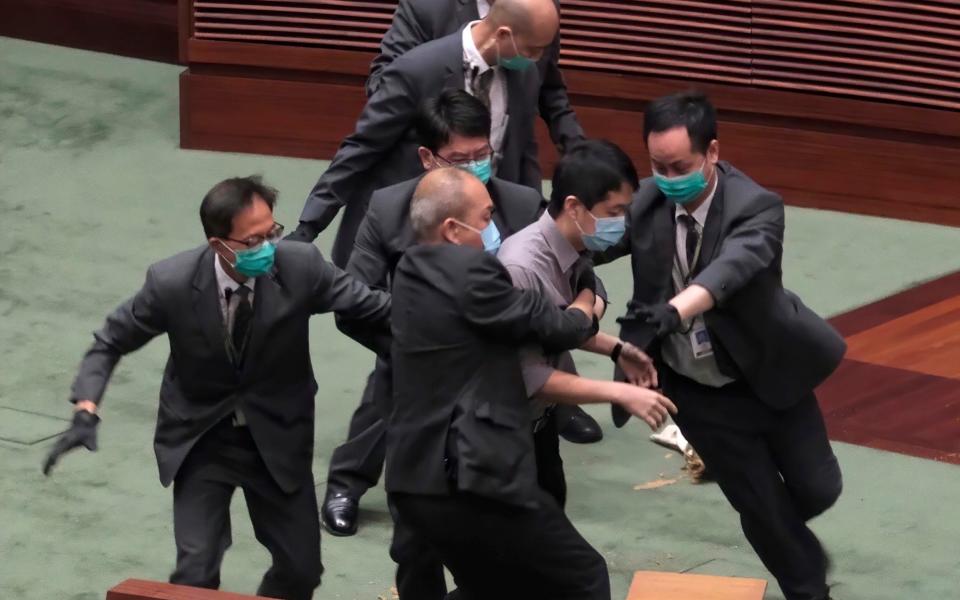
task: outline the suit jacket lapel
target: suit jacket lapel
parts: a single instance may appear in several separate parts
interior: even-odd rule
[[[465,80],[462,35],[462,27],[457,33],[449,36],[451,45],[446,61],[446,65],[443,89],[462,90],[466,89]]]
[[[214,252],[208,248],[201,254],[193,281],[193,307],[199,324],[212,349],[213,354],[222,357],[224,361],[229,362],[225,348],[226,336],[223,315],[220,304],[214,265]]]
[[[673,295],[672,272],[673,264],[676,253],[676,227],[674,215],[675,206],[659,193],[653,217],[653,229],[656,258],[654,262],[655,269],[651,274],[652,280],[657,286],[669,290],[668,298]]]
[[[480,19],[476,1],[474,0],[457,0],[456,15],[456,23],[464,24]]]
[[[508,199],[505,203],[502,199],[502,192],[499,182],[496,178],[491,178],[488,188],[495,207],[496,209],[493,214],[493,220],[501,234],[503,239],[515,233],[519,230],[513,226],[515,220],[511,210],[511,204]]]
[[[703,236],[700,258],[695,266],[693,274],[695,276],[711,262],[719,248],[720,236],[722,227],[724,204],[724,188],[725,176],[718,166],[718,181],[716,190],[707,215]]]

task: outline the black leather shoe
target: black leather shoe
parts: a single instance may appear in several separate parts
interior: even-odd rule
[[[355,535],[358,527],[358,500],[343,492],[328,492],[324,500],[321,510],[321,521],[327,531],[334,536],[342,537]]]
[[[561,436],[568,441],[573,443],[586,444],[598,442],[603,439],[603,432],[598,422],[578,406],[557,406],[556,415],[558,430]]]

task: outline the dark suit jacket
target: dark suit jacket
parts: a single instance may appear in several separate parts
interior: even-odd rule
[[[346,207],[332,253],[334,264],[345,265],[352,250],[355,235],[374,190],[413,178],[423,172],[411,123],[422,102],[446,89],[464,89],[462,37],[455,33],[421,45],[400,57],[384,70],[379,88],[369,99],[358,120],[355,131],[344,140],[331,164],[310,193],[299,220],[309,222],[322,229],[328,225],[341,207]],[[534,138],[533,120],[536,113],[539,76],[535,70],[525,72],[507,71],[508,107],[509,120],[497,172],[499,178],[540,190],[542,182],[539,167],[529,168],[527,148]]]
[[[515,289],[505,268],[492,256],[474,248],[446,244],[418,245],[407,250],[397,267],[393,286],[392,329],[394,340],[391,355],[394,365],[394,403],[387,430],[386,490],[390,492],[443,495],[451,491],[447,468],[455,475],[456,488],[516,505],[532,505],[538,485],[528,402],[520,368],[518,348],[525,343],[538,342],[556,350],[577,348],[596,333],[597,323],[578,310],[563,311],[535,292]]]
[[[835,370],[847,349],[841,335],[782,286],[782,260],[784,225],[784,206],[780,196],[763,188],[728,163],[720,161],[718,186],[707,217],[700,258],[691,283],[705,287],[713,295],[717,306],[703,314],[721,372],[745,380],[762,401],[775,408],[788,408],[813,390]],[[676,249],[675,205],[661,194],[651,178],[642,181],[627,215],[627,233],[619,245],[597,258],[600,263],[630,253],[634,277],[634,289],[623,324],[623,337],[645,348],[654,338],[649,327],[632,318],[638,306],[666,301],[674,295],[671,271]]]
[[[114,368],[122,356],[136,350],[156,336],[166,333],[171,350],[162,379],[154,446],[162,485],[170,484],[191,447],[211,427],[241,407],[268,470],[285,492],[295,491],[307,478],[312,464],[314,433],[314,396],[318,388],[313,375],[308,342],[308,322],[311,315],[332,311],[387,328],[389,313],[389,295],[373,291],[324,260],[313,245],[282,241],[277,248],[273,275],[258,278],[254,293],[254,314],[242,368],[237,369],[228,357],[212,252],[207,246],[190,250],[154,264],[148,270],[143,288],[108,317],[82,361],[72,389],[72,400],[88,399],[99,403]]]
[[[371,64],[371,72],[366,85],[368,97],[378,89],[383,69],[399,56],[425,42],[445,36],[460,30],[466,24],[479,18],[476,0],[400,0],[391,26],[381,42],[380,53]],[[539,92],[539,112],[549,129],[552,141],[562,151],[572,143],[584,138],[584,133],[571,106],[564,80],[558,64],[560,51],[560,38],[559,33],[538,63],[542,83]],[[557,1],[558,12],[561,7]]]
[[[385,290],[390,290],[394,271],[404,252],[416,243],[409,217],[409,209],[413,194],[422,176],[376,191],[373,195],[367,212],[357,234],[354,250],[346,267],[348,273],[372,287]],[[536,220],[542,212],[545,202],[541,195],[533,189],[494,178],[488,182],[487,187],[496,209],[492,217],[504,239]],[[374,396],[376,405],[386,421],[391,407],[392,393],[391,361],[382,356],[377,359]],[[342,328],[353,324],[338,316],[337,325]]]
[[[376,191],[373,195],[366,215],[360,226],[346,271],[371,287],[389,290],[393,273],[403,253],[415,243],[415,237],[409,218],[409,209],[413,194],[422,176]],[[533,189],[508,182],[495,177],[488,182],[487,187],[495,207],[493,219],[504,240],[536,220],[544,209],[544,201],[541,195]]]

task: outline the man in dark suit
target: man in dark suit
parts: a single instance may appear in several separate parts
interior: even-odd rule
[[[399,56],[423,43],[452,34],[471,22],[486,17],[495,0],[400,0],[390,28],[381,42],[380,53],[371,64],[371,72],[366,85],[367,95],[372,96],[379,86],[384,69]],[[575,142],[584,138],[584,134],[569,100],[566,85],[559,67],[560,37],[558,33],[550,47],[537,63],[542,82],[539,91],[539,113],[549,129],[551,138],[561,154]]]
[[[298,227],[291,238],[301,241],[311,241],[327,227],[341,207],[347,207],[332,250],[333,263],[343,267],[348,260],[356,233],[373,191],[411,178],[422,172],[412,128],[413,117],[422,102],[449,88],[466,90],[489,106],[494,121],[490,143],[494,151],[492,172],[501,179],[540,190],[541,182],[539,167],[530,161],[530,148],[535,142],[533,124],[537,109],[540,78],[535,68],[527,68],[549,48],[557,32],[559,19],[553,0],[504,0],[497,3],[485,19],[460,32],[426,43],[400,57],[384,70],[378,89],[369,99],[358,120],[355,132],[346,138],[330,165],[307,198]]]
[[[590,277],[578,280],[578,293],[566,311],[535,291],[515,289],[505,268],[486,251],[482,233],[491,221],[493,204],[483,185],[471,175],[455,169],[441,169],[427,174],[418,185],[410,209],[410,220],[419,243],[405,252],[396,269],[393,285],[393,323],[394,400],[387,431],[386,489],[402,523],[427,541],[454,576],[463,599],[497,598],[610,599],[609,582],[604,559],[578,534],[553,497],[539,487],[530,425],[531,413],[520,368],[518,346],[535,341],[557,350],[579,347],[597,331]]]
[[[631,254],[635,287],[620,336],[648,350],[658,364],[662,388],[680,409],[675,420],[738,513],[747,539],[780,585],[787,600],[823,600],[830,595],[825,580],[829,559],[806,522],[832,506],[842,490],[841,473],[828,439],[813,390],[835,370],[846,349],[838,333],[782,286],[784,211],[782,199],[719,158],[715,110],[706,97],[697,93],[682,93],[652,101],[645,111],[644,135],[655,176],[642,181],[627,216],[627,236],[601,260]]]
[[[373,62],[366,87],[368,96],[373,96],[381,84],[384,72],[399,56],[424,43],[458,32],[466,25],[480,19],[486,18],[495,2],[490,0],[400,0],[391,27],[382,40],[380,53]],[[538,94],[538,112],[548,126],[552,140],[562,153],[574,143],[584,138],[584,134],[570,103],[565,83],[559,68],[560,37],[558,32],[552,43],[537,62],[541,82]],[[572,405],[558,407],[555,413],[558,428],[563,438],[576,443],[593,443],[602,440],[602,429],[595,419],[578,407]],[[536,168],[536,174],[527,179],[534,180],[536,189],[540,189],[537,148],[535,139],[531,138],[524,161],[528,168]],[[561,7],[556,3],[558,14]],[[530,181],[519,181],[529,185]]]
[[[154,446],[162,485],[174,485],[174,531],[178,560],[170,582],[208,588],[218,588],[222,558],[231,541],[229,505],[236,487],[243,490],[257,539],[270,551],[273,561],[258,590],[257,595],[296,600],[310,598],[322,575],[318,513],[312,472],[315,382],[308,347],[308,322],[311,315],[333,311],[358,323],[354,333],[384,353],[389,313],[389,295],[369,289],[324,260],[313,245],[278,242],[283,229],[272,217],[277,192],[253,177],[228,179],[214,186],[201,203],[200,216],[208,243],[150,266],[142,289],[109,316],[82,362],[70,396],[76,406],[72,426],[56,443],[43,469],[47,473],[62,454],[80,445],[96,450],[97,409],[116,363],[124,356],[166,332],[171,349],[163,377]]]
[[[489,112],[482,103],[462,90],[445,90],[438,97],[425,101],[416,119],[416,128],[421,145],[418,151],[424,171],[429,171],[448,166],[455,166],[472,172],[484,183],[494,203],[495,211],[486,238],[492,249],[502,240],[536,220],[543,208],[543,197],[533,189],[492,177],[489,171],[491,157]],[[378,359],[374,372],[370,375],[359,406],[351,419],[347,441],[334,450],[327,478],[327,490],[321,513],[324,526],[335,535],[351,535],[357,531],[358,500],[379,478],[385,456],[384,420],[389,411],[390,387],[390,366],[388,360]],[[401,256],[416,241],[408,218],[410,202],[421,176],[375,191],[357,235],[354,250],[346,267],[348,273],[374,288],[389,289],[393,272]]]

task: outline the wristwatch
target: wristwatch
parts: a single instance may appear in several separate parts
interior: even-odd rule
[[[623,342],[618,341],[611,352],[610,357],[613,362],[617,363],[621,354],[623,347]]]

